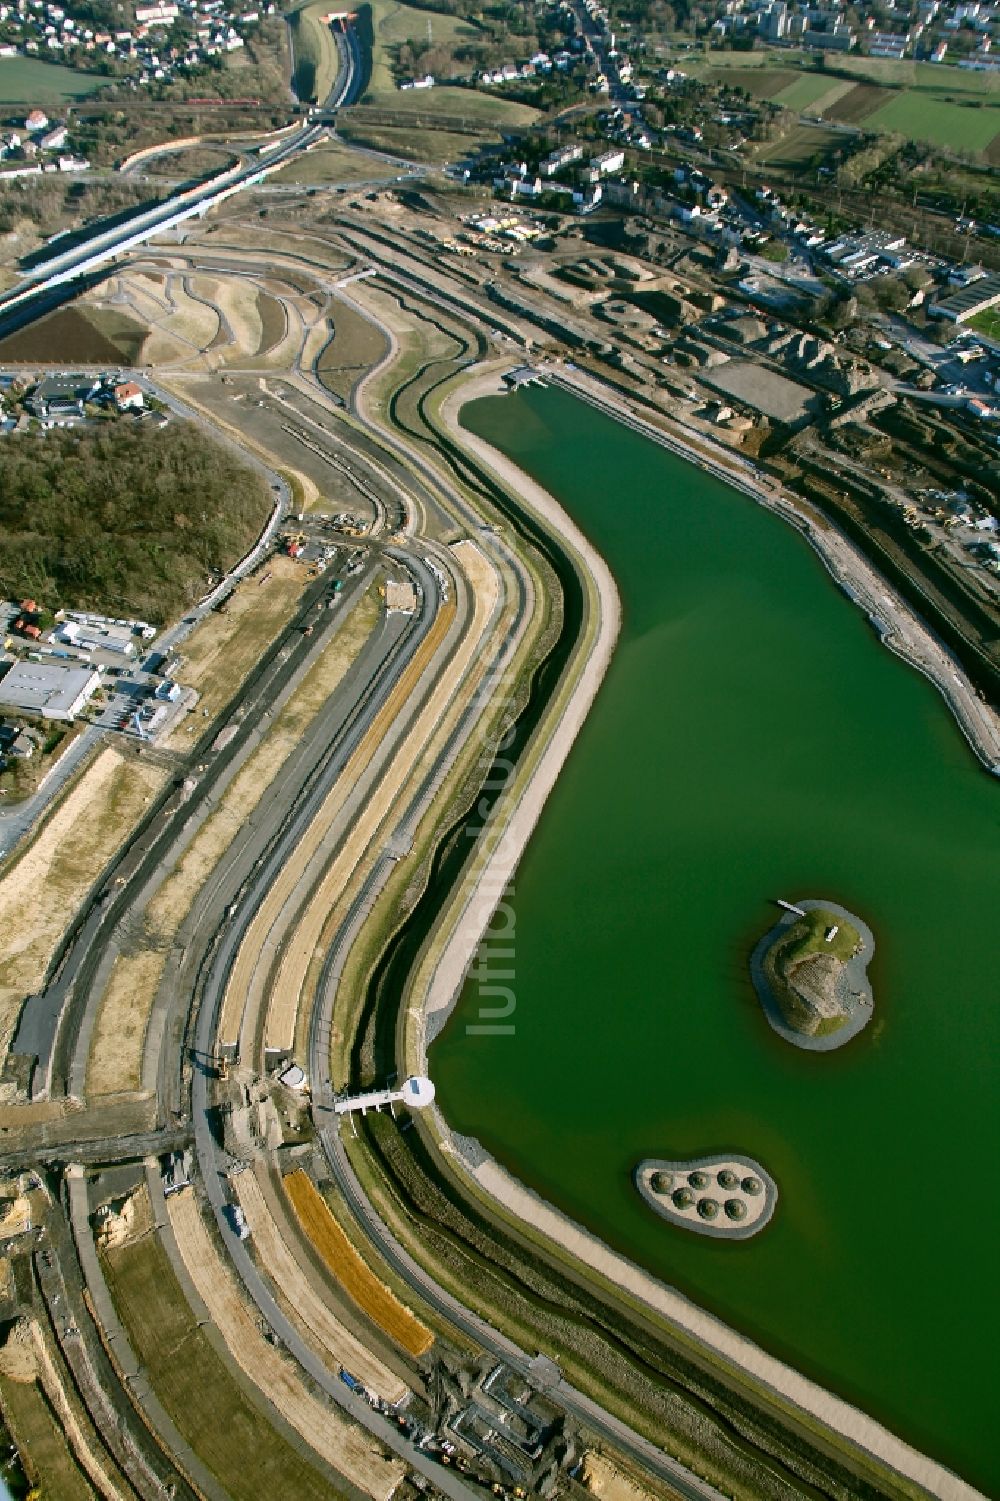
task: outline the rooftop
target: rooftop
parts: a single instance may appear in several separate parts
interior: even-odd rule
[[[100,675],[92,669],[24,661],[14,663],[0,680],[0,702],[43,717],[72,717],[100,684]]]

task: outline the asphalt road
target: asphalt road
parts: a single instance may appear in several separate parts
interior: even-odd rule
[[[301,610],[265,656],[229,710],[228,721],[238,731],[226,749],[213,753],[210,747],[221,726],[215,724],[192,755],[192,761],[206,767],[191,795],[182,801],[175,787],[167,789],[128,846],[104,872],[100,884],[74,926],[45,989],[25,1001],[12,1050],[39,1056],[38,1078],[58,1094],[68,1078],[70,1046],[82,1023],[81,1011],[100,961],[102,948],[119,922],[138,909],[140,895],[150,882],[163,877],[172,860],[175,845],[187,826],[187,838],[192,837],[191,818],[203,821],[212,809],[214,794],[256,730],[259,716],[300,662],[318,650],[322,639],[347,613],[353,601],[370,579],[368,571],[356,576],[344,592],[335,616],[319,615],[319,642],[302,635],[303,624],[316,618],[316,607],[329,587],[329,579],[321,579],[306,593]],[[63,1048],[57,1047],[62,1032]]]
[[[211,1125],[210,1069],[196,1064],[192,1078],[192,1116],[199,1167],[229,1256],[264,1319],[314,1381],[339,1406],[365,1426],[454,1501],[471,1501],[482,1494],[466,1485],[459,1475],[435,1462],[403,1436],[397,1428],[354,1393],[316,1356],[281,1310],[255,1267],[245,1244],[236,1236],[223,1209],[230,1201],[226,1177],[233,1164],[216,1142]],[[319,805],[357,745],[394,682],[398,665],[394,642],[385,659],[385,668],[351,705],[343,705],[343,725],[334,735],[335,753],[329,757],[309,796],[291,819],[280,804],[271,810],[271,819],[278,831],[266,861],[255,872],[253,883],[235,913],[230,902],[225,933],[212,958],[194,1032],[193,1047],[196,1060],[214,1056],[218,1013],[231,967],[247,929],[275,873],[288,861],[305,827],[312,821]],[[437,610],[437,593],[431,572],[417,563],[422,599],[420,612],[413,623],[397,616],[393,632],[412,654],[434,620]]]

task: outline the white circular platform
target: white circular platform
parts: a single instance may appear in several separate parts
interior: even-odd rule
[[[403,1103],[409,1108],[420,1109],[424,1108],[432,1102],[435,1096],[435,1087],[432,1081],[426,1076],[410,1076],[404,1082],[402,1088]]]

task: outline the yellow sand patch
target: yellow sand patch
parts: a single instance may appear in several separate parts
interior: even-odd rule
[[[373,1273],[337,1223],[324,1200],[304,1170],[298,1169],[283,1179],[283,1185],[304,1232],[335,1279],[375,1324],[412,1356],[418,1357],[426,1353],[433,1343],[433,1335]]]

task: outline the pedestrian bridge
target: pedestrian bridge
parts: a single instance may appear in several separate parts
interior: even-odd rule
[[[380,1109],[400,1103],[410,1110],[426,1108],[433,1101],[436,1088],[427,1076],[409,1076],[399,1089],[383,1089],[340,1098],[334,1101],[335,1114],[341,1115]]]

